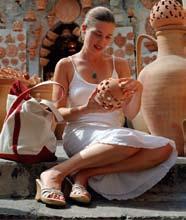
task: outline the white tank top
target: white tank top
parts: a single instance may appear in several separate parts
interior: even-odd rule
[[[77,71],[76,67],[71,57],[69,57],[72,63],[74,70],[73,78],[72,79],[69,86],[69,96],[68,103],[70,107],[75,107],[86,104],[88,99],[88,98],[96,88],[98,84],[93,84],[86,81],[85,81]],[[122,111],[121,110],[117,110],[117,111],[106,113],[93,113],[85,114],[81,116],[74,122],[69,122],[68,124],[86,123],[91,124],[95,124],[105,126],[119,127],[123,126],[124,122],[124,115]],[[118,78],[117,71],[116,73],[115,67],[114,56],[113,58],[113,69],[112,78]]]

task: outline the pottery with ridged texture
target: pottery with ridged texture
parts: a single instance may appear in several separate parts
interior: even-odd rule
[[[163,9],[163,15],[170,15],[167,19],[166,16],[161,19],[150,21],[156,31],[157,40],[151,37],[142,35],[138,37],[137,46],[137,55],[138,71],[139,75],[138,80],[142,82],[144,88],[142,98],[141,112],[150,133],[156,135],[167,137],[175,141],[179,155],[184,155],[184,138],[183,123],[186,118],[186,60],[184,56],[184,36],[186,32],[186,28],[184,25],[185,16],[182,20],[182,15],[184,14],[182,6],[174,0],[161,0],[152,8],[150,17],[158,18],[161,14],[160,8]],[[157,43],[158,49],[157,59],[143,68],[141,68],[141,56],[140,51],[142,39],[145,37],[152,39],[154,43]],[[165,3],[169,6],[169,7],[166,7]],[[171,12],[170,14],[170,5],[171,7]]]

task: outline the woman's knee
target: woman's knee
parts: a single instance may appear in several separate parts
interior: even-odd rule
[[[154,153],[153,152],[154,158],[154,159],[156,162],[158,164],[168,159],[171,154],[173,150],[172,146],[169,144],[166,145],[161,147],[155,150],[157,151]]]

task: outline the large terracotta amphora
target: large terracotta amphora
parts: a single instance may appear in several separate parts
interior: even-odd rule
[[[154,135],[158,135],[170,138],[175,140],[179,155],[184,155],[184,140],[183,123],[186,118],[186,60],[184,57],[184,35],[186,32],[186,28],[184,25],[184,13],[181,4],[174,0],[160,0],[152,9],[150,19],[151,25],[156,31],[158,50],[157,59],[148,65],[142,70],[140,68],[140,57],[138,54],[138,70],[140,73],[138,78],[142,83],[144,87],[142,99],[141,113],[150,132]],[[137,47],[140,47],[141,36]]]

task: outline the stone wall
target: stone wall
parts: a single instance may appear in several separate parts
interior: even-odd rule
[[[19,46],[18,52],[14,54],[16,56],[9,57],[4,60],[4,54],[0,51],[0,66],[7,65],[11,66],[15,68],[28,71],[30,75],[35,73],[41,75],[42,75],[42,69],[39,62],[40,54],[39,54],[41,45],[43,40],[48,32],[56,23],[61,21],[53,15],[53,9],[58,0],[47,0],[47,4],[45,10],[38,10],[36,3],[36,0],[0,0],[0,46],[7,50],[7,47],[11,42],[8,43],[4,41],[1,41],[1,37],[8,38],[10,42],[11,38],[15,38],[15,41],[19,41],[17,38],[21,36],[19,31],[12,31],[16,28],[16,24],[20,28],[22,25],[22,32],[24,36],[24,41],[14,42],[14,49]],[[153,31],[150,27],[148,21],[149,12],[150,12],[149,8],[148,1],[136,0],[93,0],[92,3],[93,3],[92,7],[99,5],[102,5],[110,8],[114,12],[118,28],[119,27],[132,27],[134,34],[134,44],[135,44],[137,36],[142,33],[153,35]],[[153,52],[148,50],[147,46],[142,48],[143,55],[148,57],[145,60],[145,65],[152,61],[155,57]],[[82,24],[84,14],[81,12],[80,16],[73,21],[78,25]],[[21,62],[22,65],[15,64]],[[185,5],[186,4],[186,0],[183,0]],[[18,56],[19,60],[16,60]]]

